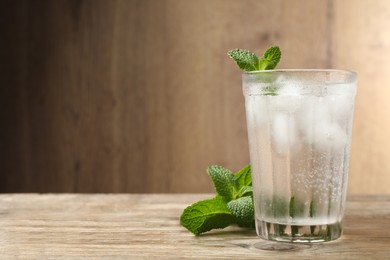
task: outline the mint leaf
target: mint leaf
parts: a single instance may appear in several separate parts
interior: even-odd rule
[[[180,218],[180,223],[186,228],[194,234],[197,235],[215,228],[224,228],[234,223],[235,222],[235,218],[231,213],[227,207],[226,202],[222,198],[218,197],[213,199],[203,200],[193,204],[185,209],[182,214]]]
[[[313,199],[310,204],[309,215],[311,217],[312,217],[316,214],[317,206],[315,202],[314,201]]]
[[[180,218],[180,223],[191,232],[197,235],[215,228],[224,228],[232,224],[237,224],[242,227],[254,228],[254,215],[252,181],[250,167],[251,166],[247,165],[234,175],[231,171],[221,166],[212,166],[208,167],[207,171],[214,184],[217,193],[215,198],[207,200],[203,200],[193,204],[184,210]]]
[[[236,62],[240,69],[244,71],[268,70],[274,69],[280,61],[281,57],[281,52],[278,46],[275,46],[268,48],[260,59],[253,53],[249,51],[240,49],[235,49],[228,51],[228,55]]]
[[[253,200],[251,196],[246,196],[248,197],[242,197],[235,200],[230,201],[227,205],[227,207],[230,211],[237,219],[238,224],[243,227],[254,227],[254,213]]]
[[[265,204],[265,208],[267,216],[268,215],[272,215],[276,218],[280,218],[288,216],[289,210],[289,203],[285,199],[281,198],[276,195],[271,196],[273,197],[265,198],[261,197],[260,199],[263,200],[259,203]]]
[[[293,197],[290,198],[289,207],[289,215],[293,218],[295,215],[295,198]]]
[[[293,218],[302,215],[304,212],[304,207],[305,207],[303,203],[295,199],[294,195],[293,197],[291,197],[289,205],[289,216]],[[294,235],[298,234],[299,228],[298,226],[291,226],[291,232],[292,236],[296,236]]]
[[[217,194],[218,195],[222,196],[225,200],[229,201],[235,198],[237,191],[237,182],[235,178],[235,177],[231,171],[221,166],[210,166],[207,170],[208,174],[212,180],[214,184]]]
[[[253,190],[252,186],[244,186],[240,188],[237,195],[238,198],[242,197],[247,196],[253,195]]]
[[[256,55],[250,52],[250,51],[239,49],[235,49],[228,51],[228,55],[236,62],[240,69],[244,70],[245,71],[253,71],[258,69],[259,60]]]
[[[294,196],[290,198],[289,207],[289,213],[290,217],[294,218],[295,217],[300,216],[304,214],[305,207],[304,203],[298,200],[296,200]]]
[[[245,186],[251,186],[252,184],[251,167],[250,165],[247,165],[238,172],[235,175],[236,181],[237,179],[238,188],[241,188]]]
[[[265,54],[264,52],[262,59],[261,57],[258,64],[258,70],[269,70],[274,69],[279,62],[281,57],[281,52],[278,46],[273,46],[266,50]]]
[[[265,87],[263,90],[264,95],[275,96],[277,95],[277,88],[274,86],[268,86],[270,87]]]
[[[310,204],[309,213],[309,215],[311,218],[316,214],[317,206],[316,204],[313,199]],[[311,225],[313,226],[310,226],[311,234],[313,235],[315,231],[316,226],[315,225]]]

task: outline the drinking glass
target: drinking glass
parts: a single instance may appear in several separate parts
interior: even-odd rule
[[[245,101],[250,158],[252,172],[256,229],[259,236],[265,239],[288,242],[319,242],[337,239],[341,236],[343,228],[343,219],[346,199],[354,102],[356,91],[357,76],[355,72],[343,70],[269,70],[243,73],[243,90]]]

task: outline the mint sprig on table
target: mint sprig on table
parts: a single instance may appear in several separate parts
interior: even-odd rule
[[[221,166],[211,166],[206,170],[214,184],[217,195],[213,198],[199,201],[185,208],[180,218],[180,224],[196,235],[215,229],[221,229],[229,226],[235,224],[239,226],[253,229],[255,227],[251,167],[247,165],[235,174]],[[268,210],[267,215],[277,217],[275,218],[288,216],[292,218],[301,216],[304,212],[304,203],[296,199],[293,195],[288,201],[275,195],[271,198],[263,198]],[[315,217],[316,213],[316,205],[314,201],[310,202],[310,217]],[[284,234],[286,226],[275,224],[279,226],[278,229],[280,234]],[[298,228],[293,226],[291,231],[294,235],[298,233]],[[316,226],[311,226],[311,234],[314,235]],[[271,229],[271,226],[266,227]]]
[[[214,198],[200,201],[193,204],[184,210],[180,218],[180,224],[196,235],[209,231],[216,228],[224,228],[232,224],[236,224],[242,227],[254,228],[254,217],[252,181],[250,166],[249,164],[238,172],[234,174],[229,170],[221,166],[212,166],[208,167],[207,172],[214,184],[216,195]]]

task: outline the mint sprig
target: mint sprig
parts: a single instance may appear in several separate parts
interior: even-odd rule
[[[199,234],[210,230],[216,228],[224,228],[230,225],[235,222],[235,219],[227,207],[226,201],[220,197],[216,197],[212,199],[204,200],[200,201],[186,208],[182,214],[180,220],[182,225],[190,231],[195,234]]]
[[[248,186],[252,186],[252,180],[251,169],[250,165],[247,165],[235,174],[235,178],[237,179],[238,185],[240,187]]]
[[[208,167],[207,172],[214,184],[214,186],[218,195],[219,195],[226,200],[229,201],[235,198],[238,191],[237,190],[238,186],[237,181],[235,177],[231,171],[221,166],[212,166]]]
[[[259,61],[259,67],[258,65],[259,70],[270,70],[274,69],[279,62],[281,58],[281,52],[279,48],[280,47],[274,46],[266,50],[266,51],[263,55],[263,56]]]
[[[246,50],[238,49],[233,49],[228,52],[228,55],[236,62],[240,69],[244,70],[245,71],[251,71],[258,70],[259,66],[259,60],[257,56],[251,52]]]
[[[235,49],[231,50],[227,53],[237,64],[241,70],[249,72],[249,71],[264,70],[271,70],[275,68],[279,62],[281,58],[281,52],[279,46],[272,46],[265,51],[262,57],[258,58],[255,54],[249,51],[240,49]]]
[[[207,172],[214,184],[216,195],[213,199],[203,200],[195,203],[185,209],[180,218],[180,224],[196,235],[218,228],[224,228],[232,224],[236,224],[242,227],[254,228],[254,216],[252,182],[250,165],[248,165],[235,174],[229,170],[221,166],[212,166],[208,167]]]
[[[251,166],[247,165],[235,174],[231,171],[221,166],[212,166],[208,167],[207,172],[213,182],[217,194],[214,198],[199,201],[185,208],[180,218],[180,224],[196,235],[215,229],[221,229],[233,224],[244,227],[253,229],[255,227]],[[264,197],[260,198],[265,205],[266,215],[273,216],[279,218],[292,217],[290,218],[302,217],[305,213],[305,203],[294,196],[288,199],[274,195],[268,198]],[[317,209],[316,203],[313,199],[310,203],[309,216],[315,217]],[[284,234],[287,226],[274,223],[278,226],[279,233]],[[292,226],[291,231],[292,235],[298,234],[300,226]],[[316,226],[311,226],[310,229],[311,234],[315,234]],[[271,229],[271,226],[266,227]]]
[[[252,196],[246,196],[230,201],[227,205],[227,207],[230,211],[236,218],[237,220],[237,224],[242,227],[254,227],[254,208]]]

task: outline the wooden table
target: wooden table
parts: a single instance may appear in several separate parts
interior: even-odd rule
[[[164,195],[156,194],[150,195],[122,194],[118,195],[96,194],[91,195],[69,194],[58,195],[50,194],[2,194],[0,198],[0,259],[167,259],[190,258],[213,259],[219,258],[242,259],[292,259],[297,258],[306,259],[313,258],[390,259],[390,196],[369,196],[349,197],[346,214],[344,235],[336,241],[319,244],[305,245],[269,242],[258,238],[254,231],[230,227],[224,230],[213,231],[196,237],[179,225],[179,216],[186,206],[198,200],[211,197],[213,195],[177,194]]]

